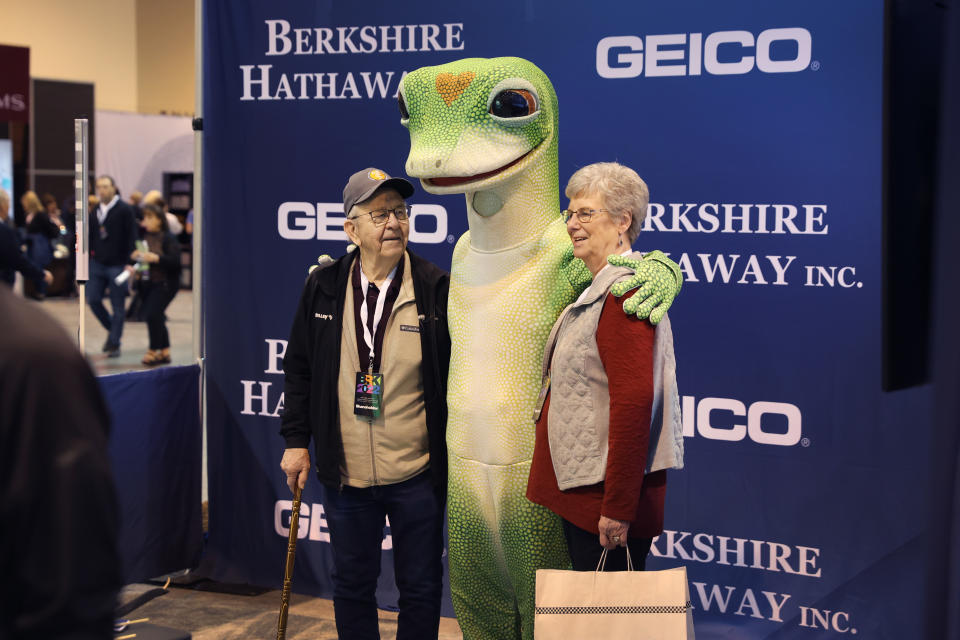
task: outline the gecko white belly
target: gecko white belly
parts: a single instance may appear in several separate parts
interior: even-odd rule
[[[569,241],[562,221],[558,219],[549,225],[541,237],[512,248],[495,252],[480,252],[470,246],[468,233],[460,238],[453,257],[448,315],[452,346],[448,394],[448,418],[447,441],[450,454],[487,464],[502,465],[528,460],[532,457],[534,438],[532,413],[540,385],[543,348],[550,329],[561,311],[573,298],[572,288],[559,269],[560,258]]]

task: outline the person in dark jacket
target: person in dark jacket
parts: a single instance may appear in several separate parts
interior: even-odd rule
[[[147,264],[149,268],[140,281],[140,294],[143,300],[142,311],[148,328],[149,348],[141,363],[152,366],[171,362],[169,334],[165,322],[165,311],[178,292],[181,267],[179,242],[169,229],[163,210],[153,204],[148,204],[143,207],[144,241],[147,251],[134,250],[131,255],[131,259]]]
[[[39,287],[44,281],[48,284],[52,281],[53,277],[49,271],[42,270],[27,259],[21,250],[20,238],[10,219],[10,197],[6,190],[0,188],[0,280],[12,288],[15,281],[15,271],[21,272],[25,278],[31,278]]]
[[[359,249],[315,270],[308,276],[294,319],[284,358],[285,402],[281,432],[287,444],[281,464],[291,490],[304,486],[311,466],[309,442],[314,439],[314,468],[325,487],[324,507],[334,556],[334,609],[340,639],[379,638],[375,597],[385,517],[390,521],[399,601],[397,639],[437,638],[440,614],[443,540],[442,531],[446,483],[446,390],[450,345],[446,321],[449,274],[406,249],[410,211],[404,200],[414,193],[411,183],[370,167],[353,175],[344,190],[345,231]]]
[[[34,191],[27,191],[21,198],[21,204],[25,214],[25,237],[27,249],[27,257],[38,268],[46,270],[49,266],[53,259],[53,248],[52,241],[59,236],[59,226],[51,220],[40,199]],[[41,301],[46,296],[47,285],[46,281],[40,281],[35,288],[25,287],[25,295]]]
[[[96,318],[109,333],[102,350],[110,357],[119,357],[125,314],[124,304],[130,286],[125,282],[118,284],[114,281],[124,270],[134,249],[137,236],[137,227],[134,214],[130,206],[121,200],[112,177],[100,176],[96,181],[96,188],[99,204],[91,213],[89,223],[90,252],[89,275],[86,291],[90,307]],[[109,293],[113,313],[108,313],[102,302],[105,291]]]
[[[45,639],[113,639],[113,615],[122,581],[117,545],[118,513],[108,451],[109,416],[95,377],[84,359],[58,323],[40,309],[15,296],[7,287],[0,286],[0,423],[0,609],[0,637],[6,640]],[[51,401],[51,389],[56,389],[56,399]]]
[[[53,281],[53,275],[48,271],[42,270],[31,262],[22,252],[16,231],[0,220],[0,280],[10,287],[14,284],[16,271],[21,272],[25,278],[29,278],[33,280],[38,288]]]

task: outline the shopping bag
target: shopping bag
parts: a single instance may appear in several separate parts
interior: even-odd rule
[[[597,571],[538,570],[536,576],[534,636],[536,640],[578,640],[609,637],[618,639],[674,640],[694,638],[692,611],[685,567],[656,571],[602,571],[599,566]]]

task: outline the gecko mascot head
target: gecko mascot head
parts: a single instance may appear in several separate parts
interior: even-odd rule
[[[405,168],[408,175],[419,178],[424,189],[433,194],[467,193],[468,208],[483,217],[496,215],[512,192],[520,186],[515,184],[521,178],[525,192],[538,191],[558,202],[557,147],[557,99],[551,82],[539,68],[527,60],[513,57],[490,58],[469,58],[438,66],[420,68],[405,77],[398,96],[402,124],[410,131],[411,147]]]

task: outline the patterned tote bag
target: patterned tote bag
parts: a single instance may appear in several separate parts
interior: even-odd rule
[[[596,571],[538,570],[536,575],[535,618],[534,634],[536,640],[577,640],[590,638],[613,637],[619,640],[635,639],[678,640],[695,638],[686,567],[657,571],[633,571],[628,551],[628,571],[602,571],[606,554],[605,550]]]

